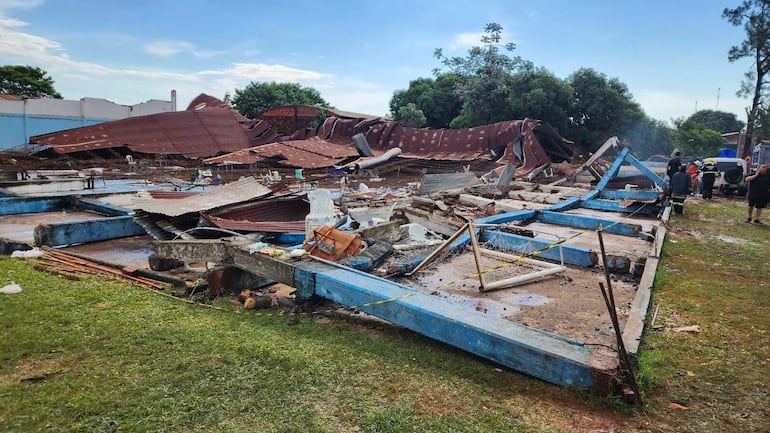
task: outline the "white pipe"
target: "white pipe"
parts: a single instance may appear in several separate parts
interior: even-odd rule
[[[480,291],[488,291],[517,286],[525,283],[563,272],[568,269],[564,266],[557,265],[556,267],[542,270],[540,271],[511,278],[488,283],[484,287],[480,287]]]

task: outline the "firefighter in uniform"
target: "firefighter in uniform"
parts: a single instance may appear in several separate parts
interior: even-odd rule
[[[719,171],[713,159],[706,159],[703,165],[700,170],[701,174],[701,194],[704,199],[712,199],[713,195],[713,186],[717,176],[719,175]]]

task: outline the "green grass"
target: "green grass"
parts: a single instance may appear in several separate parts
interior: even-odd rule
[[[19,432],[462,432],[668,432],[769,431],[770,313],[770,229],[741,223],[745,210],[741,202],[722,201],[686,205],[686,216],[672,219],[652,298],[659,311],[656,324],[665,328],[649,332],[640,350],[638,378],[643,387],[646,406],[642,409],[575,390],[563,389],[508,370],[406,330],[374,322],[336,319],[326,324],[307,317],[290,327],[286,316],[240,310],[223,300],[216,303],[223,311],[199,307],[157,295],[142,288],[96,278],[71,281],[34,270],[30,262],[0,257],[0,286],[14,280],[25,289],[21,294],[0,296],[0,431]],[[698,324],[701,334],[676,333],[672,328]],[[686,412],[669,408],[670,402],[689,407]]]

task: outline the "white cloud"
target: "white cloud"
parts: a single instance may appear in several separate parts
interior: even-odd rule
[[[226,93],[232,94],[236,88],[243,88],[251,82],[293,82],[316,88],[329,103],[342,110],[385,116],[392,90],[370,82],[353,80],[317,71],[280,64],[254,63],[233,63],[222,68],[193,71],[184,71],[109,67],[97,63],[80,61],[69,57],[60,42],[20,31],[27,23],[7,17],[0,17],[0,57],[7,63],[31,64],[46,70],[55,81],[56,88],[67,99],[79,99],[85,97],[105,98],[120,104],[129,105],[152,99],[169,99],[171,89],[178,91],[178,109],[185,109],[187,104],[200,93],[206,93],[222,99]],[[167,40],[150,43],[144,47],[148,54],[161,57],[169,57],[182,53],[204,56],[217,54],[198,50],[191,42]]]
[[[178,41],[156,41],[145,45],[144,50],[149,54],[160,57],[170,57],[182,52],[194,52],[194,45],[188,42]]]
[[[455,36],[454,40],[449,45],[449,50],[451,51],[466,50],[474,46],[482,46],[481,38],[486,34],[482,32],[467,32],[465,33],[461,33]],[[504,32],[501,35],[501,43],[505,44],[509,42],[515,42],[511,34]]]
[[[144,51],[149,54],[154,56],[166,58],[182,53],[186,53],[199,58],[205,58],[227,53],[224,51],[209,51],[197,49],[195,45],[189,42],[183,41],[156,41],[146,44],[144,47]]]
[[[33,9],[38,7],[43,4],[43,0],[0,0],[0,15],[5,15],[10,11],[16,9]]]

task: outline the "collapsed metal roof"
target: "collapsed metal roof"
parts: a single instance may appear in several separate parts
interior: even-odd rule
[[[276,107],[266,110],[253,119],[245,118],[226,103],[208,95],[202,94],[191,102],[185,111],[150,115],[120,120],[31,137],[30,143],[47,146],[37,154],[90,154],[113,157],[132,152],[147,154],[174,154],[194,158],[205,158],[206,164],[248,164],[264,161],[295,168],[327,168],[359,155],[353,142],[354,135],[361,134],[375,155],[397,148],[402,149],[399,157],[449,161],[502,160],[518,166],[520,172],[526,172],[544,164],[571,160],[575,154],[572,142],[563,138],[546,123],[535,119],[513,120],[464,129],[443,129],[409,128],[389,119],[306,105]],[[325,112],[330,114],[322,124],[315,128],[310,125]]]

